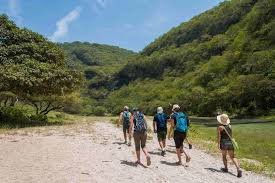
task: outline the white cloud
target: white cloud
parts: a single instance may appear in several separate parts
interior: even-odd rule
[[[8,0],[8,15],[12,18],[13,18],[15,22],[19,25],[21,25],[23,21],[23,19],[20,15],[20,3],[19,1],[21,0]]]
[[[60,38],[65,36],[68,33],[69,29],[69,25],[79,17],[81,12],[82,8],[78,6],[70,12],[65,16],[59,20],[56,24],[57,29],[56,30],[50,37],[50,38],[52,41],[56,41]]]

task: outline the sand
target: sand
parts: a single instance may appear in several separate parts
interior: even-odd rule
[[[218,170],[222,167],[222,161],[195,148],[189,151],[192,158],[189,167],[179,166],[175,164],[177,160],[173,141],[168,141],[168,147],[166,157],[161,157],[156,137],[149,141],[147,146],[152,158],[152,165],[148,167],[134,164],[135,159],[134,144],[130,147],[122,143],[123,141],[122,130],[107,122],[87,123],[69,126],[49,127],[43,127],[32,129],[18,130],[11,133],[0,136],[0,182],[17,182],[28,183],[32,182],[53,183],[73,182],[77,183],[82,182],[90,182],[94,183],[99,182],[136,182],[192,182],[196,183],[229,182],[265,183],[274,182],[270,179],[250,172],[244,171],[243,178],[237,178],[235,168],[231,166],[229,169],[230,173],[223,173]],[[145,158],[142,153],[142,160],[145,164]]]

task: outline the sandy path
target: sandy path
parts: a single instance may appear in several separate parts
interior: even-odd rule
[[[220,173],[218,169],[222,166],[221,161],[216,159],[209,155],[195,149],[190,152],[192,156],[192,161],[189,167],[175,166],[176,158],[172,141],[168,143],[169,147],[166,157],[160,156],[155,136],[148,144],[148,148],[151,153],[152,161],[152,166],[148,168],[137,166],[133,163],[135,159],[134,148],[121,144],[122,140],[122,135],[121,130],[108,123],[102,123],[88,124],[63,129],[67,127],[58,127],[48,130],[42,129],[38,129],[39,133],[33,132],[11,135],[4,135],[0,136],[0,182],[85,182],[153,182],[205,182],[209,183],[214,182],[262,182],[273,182],[269,179],[249,172],[244,172],[244,177],[240,179],[231,174]],[[230,171],[236,172],[234,168],[230,166]]]

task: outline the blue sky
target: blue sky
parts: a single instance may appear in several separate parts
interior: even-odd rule
[[[164,33],[183,22],[188,20],[194,16],[219,4],[222,0],[0,0],[0,13],[4,13],[8,15],[21,27],[26,27],[45,36],[54,41],[59,42],[86,41],[96,43],[101,43],[120,46],[120,47],[137,51],[142,50],[145,46]]]

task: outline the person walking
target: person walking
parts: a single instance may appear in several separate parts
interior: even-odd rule
[[[154,133],[157,133],[157,136],[160,148],[161,148],[161,155],[164,156],[165,154],[166,143],[167,129],[167,121],[169,118],[169,116],[163,112],[163,108],[162,107],[158,107],[157,109],[157,113],[154,117],[153,122]]]
[[[180,107],[178,104],[174,104],[172,110],[173,112],[170,119],[171,125],[169,136],[171,136],[173,129],[174,131],[174,140],[176,147],[176,151],[178,159],[177,165],[182,165],[182,162],[181,153],[185,153],[184,154],[186,158],[186,163],[189,163],[191,159],[190,155],[187,152],[183,147],[183,143],[186,137],[187,131],[188,131],[188,127],[187,122],[188,124],[188,118],[186,114],[184,112],[180,111]]]
[[[222,114],[217,116],[217,120],[220,125],[218,126],[217,131],[218,135],[217,136],[218,148],[221,150],[224,167],[220,169],[224,172],[228,172],[227,157],[227,153],[231,159],[236,167],[237,171],[237,177],[242,177],[242,172],[238,161],[235,157],[234,150],[234,146],[232,140],[232,128],[230,124],[230,120],[227,114]]]
[[[138,108],[134,108],[133,113],[132,117],[131,115],[130,125],[130,129],[134,128],[134,131],[133,135],[135,144],[135,148],[137,159],[136,163],[139,164],[141,164],[140,155],[140,150],[141,148],[146,157],[147,162],[147,166],[150,166],[151,164],[151,159],[148,152],[146,148],[147,134],[147,121],[145,116]]]
[[[120,113],[119,119],[119,123],[123,125],[123,131],[124,139],[124,143],[127,144],[127,134],[128,136],[129,141],[128,142],[128,146],[131,146],[131,137],[130,122],[131,116],[132,116],[130,112],[129,113],[129,108],[128,106],[124,106],[123,112]]]

